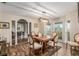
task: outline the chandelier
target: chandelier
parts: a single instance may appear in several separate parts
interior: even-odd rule
[[[43,11],[42,13],[42,17],[39,18],[40,21],[46,23],[50,22],[49,21],[46,15],[46,12]]]

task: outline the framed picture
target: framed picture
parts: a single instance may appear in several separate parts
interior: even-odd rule
[[[0,22],[0,29],[9,29],[10,26],[9,22]]]

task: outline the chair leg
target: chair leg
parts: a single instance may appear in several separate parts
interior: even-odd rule
[[[58,56],[58,50],[56,53],[56,56]],[[57,50],[57,47],[56,48]]]
[[[58,50],[55,54],[56,57],[58,54]],[[56,45],[54,49],[54,50],[57,49]]]
[[[31,47],[29,51],[29,57],[31,54]]]
[[[36,50],[33,49],[33,54],[36,55]]]
[[[70,52],[72,56],[72,46],[70,46]]]
[[[41,49],[41,56],[42,54],[42,47]]]

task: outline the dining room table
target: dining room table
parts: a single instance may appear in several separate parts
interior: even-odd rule
[[[43,53],[47,51],[47,46],[48,48],[47,44],[49,40],[47,36],[43,36],[41,37],[34,35],[32,36],[35,41],[40,42],[43,46],[42,51],[43,49]]]

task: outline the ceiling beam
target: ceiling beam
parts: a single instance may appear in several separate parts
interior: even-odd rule
[[[47,8],[39,3],[39,2],[34,3],[36,4],[42,8],[46,9],[48,11],[55,14],[58,15],[58,13]],[[49,12],[48,14],[50,14],[51,15]],[[52,15],[54,15],[52,14]]]
[[[41,15],[41,14],[36,12],[30,9],[33,9],[31,8],[25,8],[22,6],[18,4],[19,5],[17,5],[10,3],[4,3],[5,5],[10,6],[12,7],[21,9],[27,11],[31,13],[31,12],[36,14]]]
[[[5,4],[5,5],[17,8],[21,9],[26,11],[26,10],[31,13],[31,12],[36,14],[40,15],[38,18],[43,15],[42,14],[43,11],[39,10],[35,7],[32,7],[28,5],[30,7],[26,7],[26,8],[22,6],[24,5],[18,4],[20,3],[15,4],[7,2],[3,4]],[[49,15],[46,11],[46,14],[48,14],[50,18],[56,17],[52,15],[52,17],[50,13]],[[37,5],[41,7],[39,4]],[[36,5],[38,4],[36,3],[35,3]],[[43,7],[42,6],[42,8],[43,8]],[[45,10],[45,7],[44,8]],[[35,10],[35,11],[34,12],[34,10]],[[39,12],[36,12],[37,11]]]

